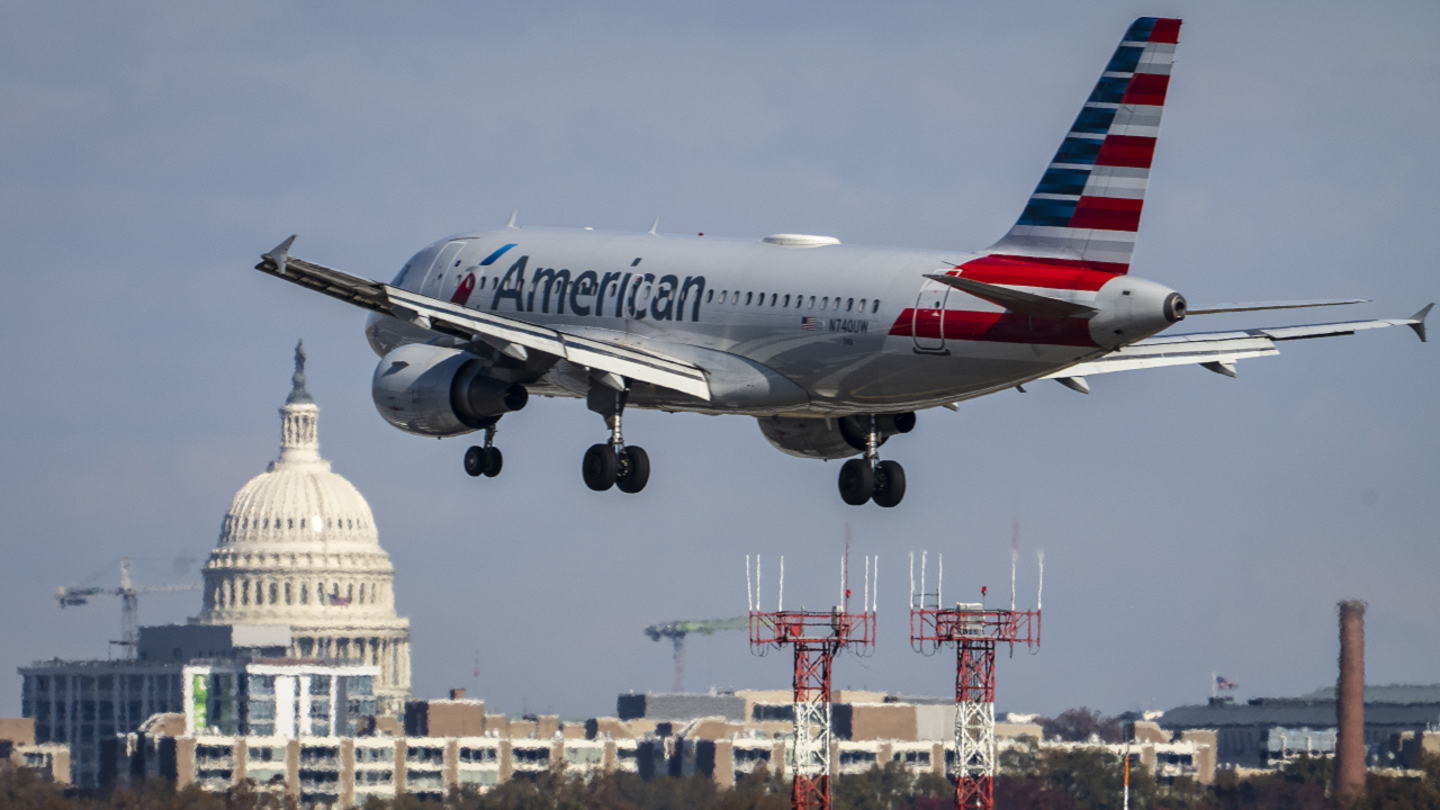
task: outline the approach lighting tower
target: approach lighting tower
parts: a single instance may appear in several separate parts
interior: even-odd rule
[[[934,593],[925,592],[925,556],[922,551],[920,590],[915,589],[913,552],[911,556],[911,642],[917,651],[932,654],[945,644],[954,643],[957,649],[955,751],[952,777],[955,786],[954,807],[958,810],[993,810],[993,782],[997,760],[994,708],[996,646],[1000,644],[1039,646],[1041,634],[1040,597],[1043,593],[1043,552],[1040,556],[1041,591],[1037,591],[1037,608],[1032,611],[1015,611],[1013,553],[1010,609],[987,609],[984,603],[957,603],[952,607],[942,607],[943,557]]]
[[[197,582],[147,586],[138,586],[133,583],[131,573],[131,562],[129,558],[121,558],[120,563],[120,588],[88,586],[61,586],[56,588],[55,597],[60,608],[87,604],[90,597],[104,595],[120,596],[122,600],[122,639],[109,642],[123,647],[125,658],[135,658],[138,645],[138,596],[142,594],[199,590],[203,588],[203,583]]]
[[[749,558],[747,554],[747,578],[748,620],[752,650],[763,655],[770,647],[792,646],[794,658],[793,681],[794,740],[787,761],[793,775],[791,807],[795,810],[829,810],[831,803],[831,678],[834,656],[847,645],[862,654],[875,643],[876,615],[871,569],[873,563],[878,578],[878,558],[865,557],[865,582],[860,613],[849,612],[848,557],[841,557],[841,603],[826,611],[786,611],[783,607],[783,556],[780,563],[779,594],[776,612],[764,612],[760,605],[760,558],[756,558],[754,590],[750,588]]]

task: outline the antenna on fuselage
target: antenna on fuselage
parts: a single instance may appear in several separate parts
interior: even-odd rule
[[[518,228],[517,223],[516,225],[518,214],[518,209],[513,210],[506,227],[509,228],[514,229]]]

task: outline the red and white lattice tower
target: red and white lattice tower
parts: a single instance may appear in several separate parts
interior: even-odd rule
[[[842,603],[827,611],[786,611],[783,607],[784,561],[781,557],[778,610],[766,613],[760,607],[759,586],[760,563],[756,558],[755,589],[750,588],[749,559],[747,555],[747,596],[749,600],[749,629],[752,648],[759,651],[791,645],[794,655],[793,686],[794,738],[786,761],[792,775],[792,809],[827,810],[831,807],[831,676],[834,657],[842,648],[851,647],[861,651],[874,646],[876,621],[871,566],[878,577],[878,559],[866,558],[866,573],[861,612],[849,612],[848,561],[842,557],[841,572]]]
[[[996,648],[998,644],[1040,646],[1041,614],[1038,597],[1035,611],[1015,611],[1013,556],[1010,609],[987,609],[984,603],[957,603],[952,607],[943,607],[941,577],[937,577],[936,592],[925,592],[925,559],[922,554],[920,591],[915,588],[912,553],[911,590],[911,641],[918,651],[933,651],[952,642],[957,649],[955,749],[951,776],[955,786],[954,806],[959,810],[993,810],[993,784],[997,758],[994,709]],[[1043,554],[1040,563],[1043,583]]]

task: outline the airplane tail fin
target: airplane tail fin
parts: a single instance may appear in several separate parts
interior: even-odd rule
[[[1140,18],[1130,26],[1014,227],[988,250],[993,253],[1039,258],[1119,274],[1129,270],[1181,21],[1180,19]]]

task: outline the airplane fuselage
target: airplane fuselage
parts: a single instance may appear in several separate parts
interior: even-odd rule
[[[398,287],[486,312],[646,349],[712,369],[710,402],[644,383],[632,387],[629,405],[683,411],[764,414],[842,414],[916,410],[975,397],[1037,379],[1157,333],[1174,321],[1162,313],[1169,289],[1138,278],[1028,259],[957,252],[842,245],[826,238],[779,235],[762,240],[606,232],[583,229],[508,228],[441,239],[416,254],[393,284]],[[1027,315],[925,277],[946,273],[1095,308],[1100,312],[1088,318]],[[540,395],[583,396],[588,383],[567,368],[514,369],[515,379]],[[388,316],[373,315],[366,329],[373,349],[383,356],[404,343],[434,341],[436,334]]]

